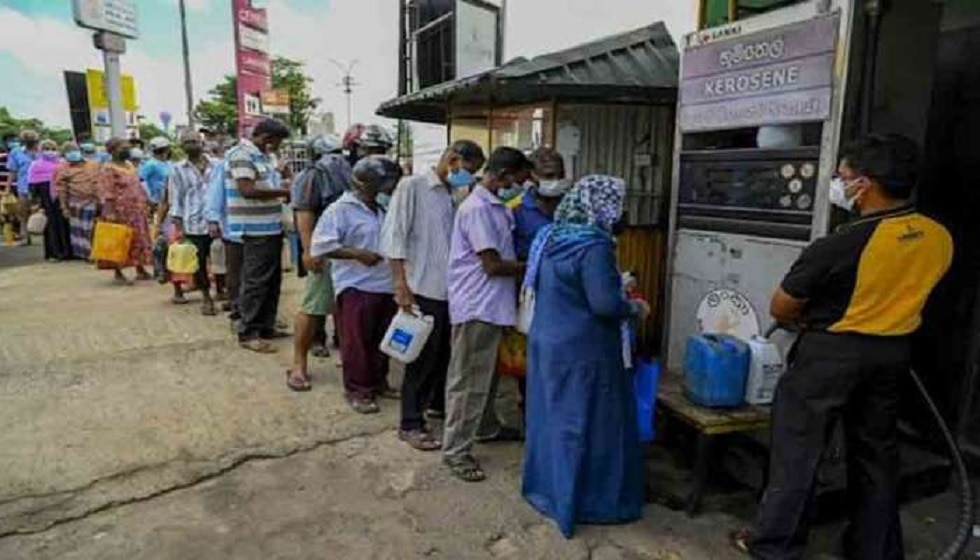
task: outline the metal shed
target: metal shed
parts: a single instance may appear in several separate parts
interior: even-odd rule
[[[416,169],[435,158],[445,144],[463,138],[478,142],[487,151],[505,145],[528,151],[544,145],[555,147],[566,158],[566,169],[574,178],[598,172],[623,177],[628,185],[627,209],[628,227],[619,242],[619,266],[637,273],[642,291],[656,309],[643,335],[651,350],[659,339],[660,322],[657,312],[663,277],[665,230],[671,172],[679,64],[679,53],[664,23],[658,23],[531,59],[519,58],[497,68],[414,92],[382,104],[376,113],[385,117],[447,126],[445,130],[435,128],[436,140],[422,158],[417,141],[414,157]],[[433,127],[413,125],[412,131],[433,131]]]

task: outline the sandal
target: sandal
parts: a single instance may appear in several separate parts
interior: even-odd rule
[[[370,399],[359,398],[355,397],[348,397],[348,403],[354,411],[360,414],[375,414],[380,412],[380,409],[376,402]]]
[[[442,447],[441,443],[430,433],[420,428],[415,430],[399,430],[399,439],[417,450],[427,452],[440,450]]]
[[[217,311],[213,301],[208,300],[203,303],[202,308],[202,315],[207,316],[217,316]]]
[[[302,382],[298,383],[294,383],[293,370],[287,369],[285,373],[286,377],[286,384],[289,389],[295,392],[309,392],[312,388],[309,377],[305,374],[301,375]]]
[[[251,340],[240,341],[239,344],[241,348],[262,354],[271,354],[276,353],[278,349],[266,341],[259,339],[249,339]]]
[[[430,408],[425,411],[425,418],[433,420],[443,420],[447,417],[445,411]]]
[[[171,303],[175,305],[184,305],[189,303],[189,300],[183,295],[178,296],[173,296],[171,299]]]
[[[444,459],[444,462],[454,476],[458,479],[465,482],[480,482],[486,480],[486,475],[475,458],[470,455],[464,455],[460,457],[451,459]]]
[[[398,389],[388,386],[378,392],[378,397],[385,399],[394,400],[401,400],[401,393]]]
[[[324,345],[317,345],[312,348],[311,352],[312,356],[319,358],[329,358],[331,354],[328,348]]]
[[[745,554],[750,555],[751,553],[751,548],[749,544],[752,537],[752,532],[748,529],[741,529],[730,534],[729,539],[733,548]]]

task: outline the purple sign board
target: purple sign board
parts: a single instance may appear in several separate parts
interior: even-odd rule
[[[708,45],[689,48],[685,52],[680,97],[680,122],[683,132],[692,132],[823,120],[829,117],[838,22],[837,16],[816,19]]]

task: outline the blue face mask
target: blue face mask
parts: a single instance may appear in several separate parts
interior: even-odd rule
[[[498,197],[502,200],[509,201],[523,194],[524,192],[524,187],[520,185],[515,184],[503,189],[498,190]]]
[[[65,159],[71,163],[77,163],[83,161],[84,159],[82,152],[79,150],[73,150],[65,153]]]
[[[378,205],[383,209],[387,210],[389,207],[392,198],[390,194],[383,193],[379,193],[376,198]]]
[[[19,148],[20,148],[20,143],[17,141],[11,141],[7,143],[7,147],[9,151],[13,151]]]
[[[448,176],[448,181],[453,188],[462,188],[471,186],[475,181],[473,174],[465,169],[461,168],[450,172]]]

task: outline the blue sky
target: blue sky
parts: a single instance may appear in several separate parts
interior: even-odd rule
[[[397,72],[397,26],[398,0],[262,0],[269,10],[271,50],[278,54],[305,62],[316,95],[323,99],[322,110],[335,112],[339,126],[344,124],[345,99],[338,85],[340,74],[330,58],[346,63],[357,60],[353,76],[360,85],[354,95],[354,121],[377,122],[372,112],[382,102],[395,96]],[[19,116],[37,116],[52,124],[67,126],[69,118],[62,71],[101,67],[101,56],[91,45],[91,32],[77,27],[72,20],[70,0],[0,0],[0,106],[6,106]],[[507,50],[505,57],[532,56],[664,20],[676,38],[693,28],[696,0],[510,0],[507,24]],[[128,52],[122,58],[123,71],[135,77],[142,114],[154,122],[163,110],[173,113],[175,124],[186,121],[177,0],[136,0],[139,11],[141,38],[128,42]],[[235,71],[231,19],[231,0],[187,0],[194,96],[199,99],[225,75]]]

